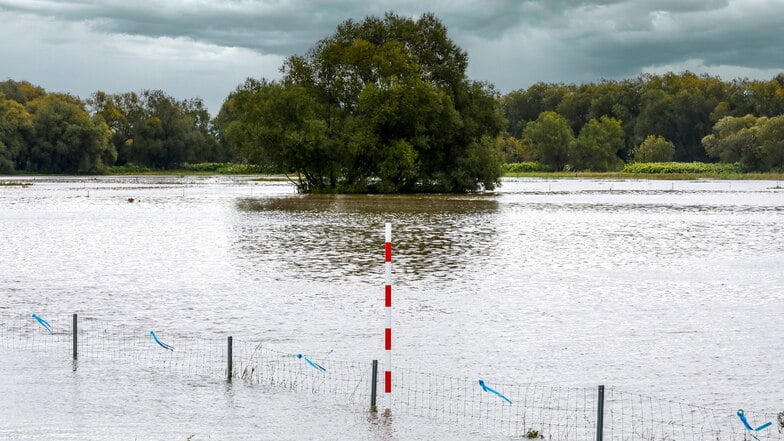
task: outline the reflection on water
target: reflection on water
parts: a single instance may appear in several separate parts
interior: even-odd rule
[[[33,185],[0,187],[0,311],[49,315],[80,313],[146,329],[161,326],[192,335],[249,337],[293,353],[328,354],[330,358],[367,362],[380,357],[383,346],[383,223],[393,221],[395,305],[395,366],[458,377],[491,379],[496,382],[578,386],[613,385],[629,391],[713,407],[779,412],[784,409],[777,383],[784,348],[781,291],[784,281],[784,193],[774,181],[635,181],[506,179],[498,192],[484,195],[353,196],[297,195],[286,182],[256,182],[247,178],[175,177],[15,178]],[[304,399],[236,390],[216,398],[181,386],[166,404],[198,415],[201,405],[227,418],[252,419],[250,409],[266,408],[262,426],[279,430],[275,422],[296,415],[300,424],[323,425],[325,438],[341,438],[340,426],[317,404],[299,407]],[[102,393],[81,390],[94,404],[53,418],[52,428],[102,415],[119,423],[117,433],[139,433],[141,438],[159,438],[160,427],[126,419],[114,396],[153,407],[160,396],[160,381],[137,381],[127,367],[117,366],[113,377],[95,376]],[[18,395],[47,396],[50,391],[81,387],[58,369],[49,382],[28,381]],[[0,420],[13,433],[37,415],[32,406],[0,406]],[[396,418],[389,433],[398,439],[439,439],[438,432],[407,425]],[[36,370],[34,361],[24,373],[3,353],[0,368],[23,377]],[[220,439],[208,421],[187,420],[185,424]],[[386,439],[382,427],[352,439]],[[182,421],[174,421],[178,436],[185,431]],[[60,398],[57,406],[69,408],[68,398]]]
[[[385,222],[393,222],[393,245],[396,274],[405,274],[407,278],[425,279],[434,284],[451,280],[487,261],[493,253],[497,238],[495,217],[499,207],[496,198],[476,196],[430,196],[308,195],[300,196],[265,198],[239,198],[236,207],[244,213],[243,224],[236,229],[237,236],[234,243],[238,250],[236,256],[240,264],[257,266],[275,265],[274,277],[281,279],[308,278],[367,280],[367,275],[378,272],[379,260],[383,255],[383,226]]]

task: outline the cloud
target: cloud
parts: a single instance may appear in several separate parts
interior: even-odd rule
[[[52,18],[56,20],[71,23],[86,23],[95,31],[110,34],[124,34],[154,37],[181,37],[216,45],[251,49],[267,54],[285,55],[302,51],[324,36],[338,24],[347,18],[356,15],[361,16],[362,3],[357,1],[283,1],[235,0],[218,2],[201,0],[172,0],[168,1],[136,0],[132,2],[112,0],[99,1],[94,0],[38,1],[1,0],[0,10]]]
[[[153,37],[122,34],[101,34],[85,23],[62,23],[55,19],[24,15],[11,17],[11,13],[0,11],[0,20],[5,24],[0,30],[0,41],[15,41],[14,45],[0,44],[0,59],[4,60],[0,76],[17,80],[26,80],[52,91],[70,92],[85,99],[98,89],[110,93],[117,93],[147,89],[161,89],[180,99],[201,97],[213,113],[217,112],[228,93],[247,77],[275,77],[284,58],[276,55],[265,55],[248,49],[222,46],[198,42],[182,37]],[[56,37],[48,31],[57,28]],[[25,34],[25,39],[14,38]]]
[[[357,20],[369,15],[382,15],[391,7],[361,0],[137,0],[0,0],[0,52],[5,64],[0,74],[52,85],[58,89],[74,87],[80,95],[92,80],[92,89],[128,91],[142,87],[167,89],[205,98],[214,112],[228,93],[247,76],[277,78],[282,60],[293,53],[303,54],[320,39],[332,34],[338,24],[350,18]],[[780,30],[784,28],[784,0],[430,0],[396,0],[393,12],[415,18],[426,12],[433,12],[448,26],[450,37],[470,55],[469,76],[494,83],[504,93],[539,81],[580,82],[625,78],[652,69],[684,67],[722,75],[738,72],[755,79],[769,77],[770,73],[784,70],[784,45],[780,45]]]
[[[541,16],[542,21],[534,24],[528,23],[507,31],[494,46],[495,52],[504,54],[503,66],[518,66],[511,75],[507,69],[494,75],[506,91],[516,79],[522,88],[536,81],[557,82],[582,82],[629,77],[656,67],[669,66],[677,71],[698,66],[702,72],[725,76],[734,71],[752,78],[769,78],[769,73],[784,70],[784,47],[776,42],[784,24],[784,0],[711,1],[689,2],[654,1],[579,2],[561,1],[556,13]],[[481,64],[493,64],[491,52],[481,49],[487,41],[470,41],[468,53]],[[476,74],[481,70],[474,67]]]

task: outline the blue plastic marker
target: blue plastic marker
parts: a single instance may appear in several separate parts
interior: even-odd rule
[[[768,422],[763,424],[756,428],[752,428],[747,419],[744,413],[743,409],[740,409],[736,412],[739,418],[745,427],[749,431],[759,431],[764,429],[772,425],[772,422]]]
[[[485,384],[483,380],[480,379],[478,382],[484,391],[494,394],[498,396],[506,401],[510,404],[512,404],[512,401],[508,398],[499,392],[491,388]]]
[[[299,359],[300,359],[304,358],[307,363],[315,369],[318,370],[322,372],[326,372],[326,369],[317,363],[314,362],[307,357],[302,355],[303,354],[298,354],[295,356]]]
[[[165,349],[172,351],[174,350],[174,347],[163,342],[158,338],[154,331],[151,330],[150,333],[154,341],[159,345]]]
[[[50,324],[45,320],[33,312],[32,316],[35,320],[51,334],[53,334],[53,332]]]

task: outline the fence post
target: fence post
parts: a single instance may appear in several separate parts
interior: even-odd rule
[[[73,315],[73,326],[72,324],[73,332],[72,338],[73,350],[73,359],[77,359],[78,351],[78,322],[77,315],[75,312]]]
[[[598,388],[597,411],[596,441],[603,441],[603,428],[604,406],[604,393],[605,385],[599,385]]]
[[[229,336],[228,339],[227,363],[227,381],[230,382],[232,381],[233,362],[232,347],[233,340],[232,336]]]
[[[376,400],[377,392],[377,384],[378,364],[378,360],[372,360],[372,364],[371,387],[371,399],[370,412],[377,412]]]

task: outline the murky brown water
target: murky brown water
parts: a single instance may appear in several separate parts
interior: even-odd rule
[[[784,284],[784,192],[775,181],[681,181],[507,180],[496,194],[456,196],[301,196],[284,182],[253,182],[243,178],[159,177],[39,178],[2,178],[34,184],[26,187],[0,185],[0,314],[86,314],[132,326],[161,327],[195,335],[232,335],[267,341],[285,351],[325,354],[343,360],[383,359],[383,223],[393,221],[395,365],[460,377],[571,386],[615,385],[629,391],[702,405],[776,412],[784,410],[780,383],[784,336],[782,291]],[[150,416],[150,424],[126,417],[158,402],[161,384],[135,378],[118,366],[81,379],[60,371],[56,360],[39,363],[29,355],[2,353],[0,369],[26,386],[12,388],[17,398],[0,406],[0,434],[41,437],[61,426],[70,426],[75,439],[91,433],[136,434],[141,440],[192,430],[204,439],[224,439],[213,423],[182,417],[217,401],[216,410],[252,429],[271,424],[267,419],[248,423],[250,409],[279,401],[291,403],[269,411],[274,421],[297,421],[300,431],[282,432],[271,439],[307,439],[301,421],[333,421],[334,408],[320,407],[299,396],[222,391],[219,381],[206,392],[183,379],[166,406],[183,412],[169,421]],[[38,421],[35,406],[17,400],[25,394],[41,398],[53,390],[103,388],[91,404]],[[379,432],[364,430],[341,433],[342,427],[361,425],[364,417],[345,411],[346,424],[326,425],[326,438],[379,439]],[[398,439],[436,437],[433,427],[403,428],[400,421]],[[110,404],[119,395],[138,404],[120,409]],[[105,420],[119,421],[116,433],[97,430]],[[62,409],[70,406],[68,397],[55,400]],[[36,381],[43,371],[48,381]]]

